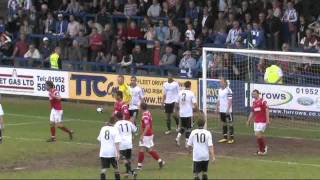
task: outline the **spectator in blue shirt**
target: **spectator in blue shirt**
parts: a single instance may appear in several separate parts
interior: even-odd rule
[[[156,30],[156,37],[160,42],[164,42],[169,39],[170,32],[168,27],[164,25],[164,21],[163,20],[159,20],[159,26],[157,26],[155,30]]]
[[[188,17],[192,19],[198,19],[199,15],[199,10],[195,5],[194,1],[189,1],[188,7],[186,13],[186,17]]]
[[[0,33],[6,32],[5,31],[5,27],[4,20],[1,16],[0,19]]]
[[[227,34],[225,31],[224,27],[222,27],[216,34],[214,40],[214,44],[218,46],[223,46],[225,43],[228,35]]]

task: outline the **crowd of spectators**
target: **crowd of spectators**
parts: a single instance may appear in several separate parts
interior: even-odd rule
[[[8,12],[6,17],[0,17],[0,56],[2,63],[16,66],[27,64],[36,67],[50,67],[49,60],[50,55],[57,46],[61,47],[62,68],[87,68],[65,63],[70,61],[85,62],[95,62],[101,64],[117,65],[117,67],[103,68],[98,68],[94,70],[113,71],[120,67],[123,73],[147,73],[143,66],[168,67],[176,67],[181,75],[189,77],[196,77],[201,73],[202,51],[202,46],[241,48],[272,50],[284,50],[283,46],[290,50],[313,52],[320,52],[320,2],[311,0],[306,1],[298,0],[146,0],[17,0],[8,0]],[[224,55],[209,55],[208,69],[212,77],[218,76],[217,71],[225,69],[231,74],[241,76],[240,68],[247,65],[236,61],[229,54]],[[28,59],[23,63],[16,60],[20,58]]]

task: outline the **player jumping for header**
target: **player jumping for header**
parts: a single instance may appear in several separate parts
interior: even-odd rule
[[[160,169],[162,169],[165,163],[160,157],[156,151],[151,148],[154,146],[153,137],[153,127],[152,122],[153,124],[153,119],[151,114],[150,111],[149,111],[146,103],[141,103],[140,107],[141,107],[142,114],[141,129],[141,134],[139,143],[140,149],[138,157],[138,165],[137,169],[141,171],[144,159],[144,153],[145,151],[149,153],[156,161],[158,161]]]
[[[269,108],[266,101],[261,98],[260,97],[260,92],[257,90],[253,90],[252,95],[252,96],[254,100],[251,113],[250,114],[247,123],[248,127],[249,126],[254,117],[254,129],[255,135],[257,139],[257,142],[259,149],[256,154],[259,155],[266,155],[267,153],[267,148],[265,139],[264,134],[264,132],[269,124],[270,124],[269,113]]]
[[[49,94],[49,98],[51,106],[50,122],[51,138],[46,141],[48,142],[52,142],[56,141],[56,135],[55,137],[56,131],[56,127],[69,134],[69,137],[71,141],[73,138],[73,131],[64,126],[63,121],[63,111],[62,107],[61,98],[59,91],[54,88],[54,85],[52,81],[46,81],[47,91],[48,89]]]
[[[130,118],[130,114],[128,106],[129,105],[125,103],[123,99],[123,95],[122,91],[117,91],[116,94],[116,103],[115,101],[113,116],[115,116],[118,112],[122,113],[123,117],[123,119],[128,120],[129,122]]]

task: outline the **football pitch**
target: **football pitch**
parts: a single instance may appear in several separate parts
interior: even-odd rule
[[[96,113],[96,105],[70,102],[63,102],[65,125],[75,131],[74,141],[69,141],[68,135],[57,129],[57,142],[53,143],[44,142],[50,137],[49,122],[49,100],[42,100],[2,97],[1,102],[5,112],[5,123],[4,142],[0,146],[0,179],[98,179],[100,172],[100,162],[98,157],[99,149],[99,144],[96,139],[100,129],[104,125],[104,120],[109,118],[113,105],[107,105],[108,109],[102,114]],[[244,117],[235,116],[236,143],[231,145],[223,144],[215,144],[216,149],[217,161],[209,166],[209,179],[320,179],[320,135],[319,122],[317,126],[308,125],[302,129],[295,126],[282,126],[277,126],[277,121],[288,121],[286,120],[276,120],[267,131],[268,138],[269,154],[263,157],[253,155],[256,150],[256,145],[251,128],[245,126]],[[151,110],[154,118],[155,142],[157,149],[162,159],[166,160],[166,165],[162,170],[158,170],[158,164],[147,155],[143,169],[138,174],[138,179],[192,179],[192,156],[182,147],[177,147],[174,142],[175,132],[171,135],[164,135],[165,127],[165,116],[162,110],[157,108]],[[219,121],[214,117],[209,118],[209,127],[214,133],[214,140],[221,138]],[[113,172],[109,170],[107,174],[108,178],[113,178]],[[134,151],[134,166],[136,165],[137,153]],[[137,138],[135,138],[134,149],[137,150]],[[125,165],[120,165],[123,171]]]

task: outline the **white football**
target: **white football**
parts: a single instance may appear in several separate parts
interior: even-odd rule
[[[103,112],[103,108],[101,107],[97,107],[96,111],[99,113],[102,113]]]

